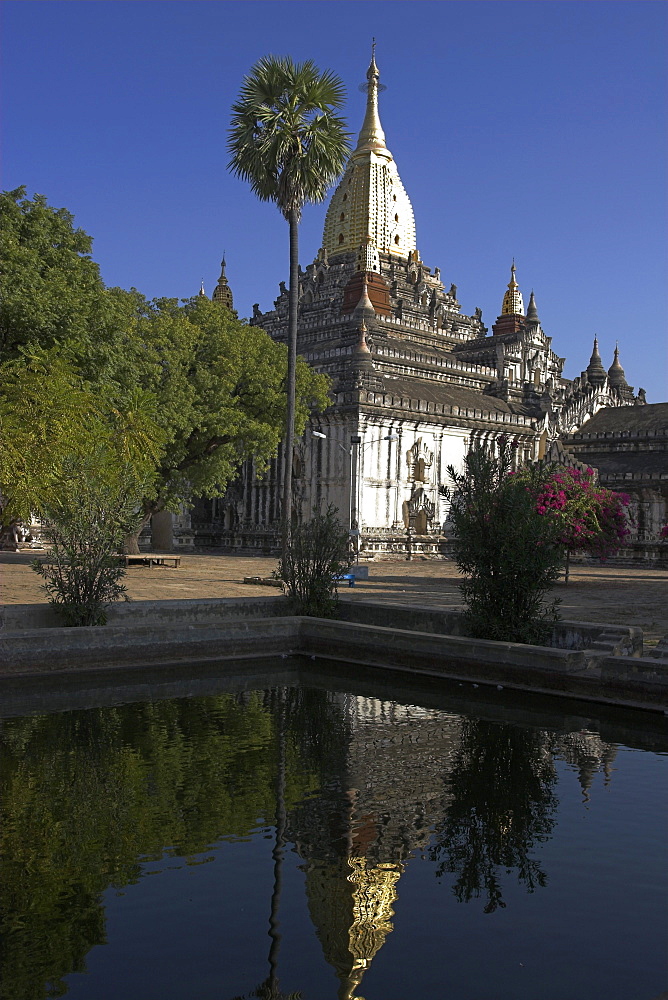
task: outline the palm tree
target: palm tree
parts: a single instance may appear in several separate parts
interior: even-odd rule
[[[343,104],[345,93],[342,82],[332,71],[321,72],[312,61],[296,64],[288,57],[264,56],[251,70],[243,82],[237,102],[233,105],[231,125],[228,139],[229,169],[250,184],[252,190],[261,201],[274,201],[289,224],[290,240],[287,395],[282,516],[282,548],[284,558],[289,548],[292,503],[292,468],[294,433],[298,289],[298,226],[305,203],[320,202],[343,168],[349,149],[344,120],[335,113]]]

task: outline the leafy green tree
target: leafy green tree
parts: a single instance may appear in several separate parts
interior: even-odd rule
[[[0,365],[0,484],[5,522],[38,515],[52,547],[46,558],[32,566],[45,580],[45,589],[67,625],[92,625],[105,623],[105,605],[125,594],[121,579],[125,571],[117,556],[126,533],[136,526],[143,496],[151,489],[157,460],[162,450],[163,434],[152,414],[151,397],[137,388],[127,393],[123,410],[117,404],[118,392],[105,382],[93,388],[80,377],[72,362],[61,356],[57,348],[44,349],[34,346],[29,353],[25,347],[21,356]]]
[[[75,472],[80,479],[84,466],[89,477],[109,482],[117,479],[119,468],[123,468],[128,482],[142,483],[142,496],[153,479],[155,464],[162,450],[164,435],[157,422],[153,398],[137,386],[120,401],[118,388],[111,383],[102,382],[93,386],[81,377],[73,360],[56,347],[48,349],[33,346],[0,366],[0,490],[3,500],[3,520],[28,519],[32,513],[42,515],[46,506],[55,502]]]
[[[68,210],[51,208],[43,195],[36,194],[33,199],[27,199],[25,186],[0,194],[0,255],[3,263],[0,275],[0,356],[4,359],[17,355],[23,345],[30,343],[47,347],[73,341],[82,345],[97,342],[103,344],[122,323],[129,304],[124,295],[108,291],[101,280],[98,265],[91,259],[92,239],[83,230],[74,226],[74,218]]]
[[[238,320],[233,313],[199,296],[180,306],[174,299],[145,303],[131,336],[142,347],[127,376],[155,398],[159,420],[166,437],[154,484],[142,501],[143,524],[158,510],[172,509],[191,496],[221,496],[243,461],[253,458],[257,472],[262,472],[278,448],[285,419],[286,401],[285,395],[286,349],[262,331]],[[300,434],[312,409],[327,406],[329,379],[315,372],[301,358],[296,369],[296,426]]]
[[[561,548],[558,544],[558,527],[554,521],[541,515],[537,509],[537,500],[549,472],[539,465],[533,465],[515,474],[512,470],[512,447],[503,436],[499,440],[499,455],[491,455],[484,448],[474,447],[465,457],[463,474],[458,472],[451,466],[447,469],[451,487],[441,491],[451,501],[450,516],[454,529],[455,558],[466,579],[460,588],[466,602],[465,623],[469,634],[482,638],[513,642],[538,643],[544,641],[550,624],[557,619],[557,601],[544,605],[545,594],[559,575],[561,563]]]
[[[0,418],[3,427],[0,490],[7,504],[6,517],[27,517],[55,499],[63,465],[87,456],[90,475],[92,456],[104,465],[132,466],[144,483],[137,505],[137,522],[130,538],[130,551],[137,550],[138,531],[159,509],[173,509],[193,496],[220,496],[245,459],[253,459],[259,472],[277,451],[285,418],[286,349],[218,305],[199,297],[182,305],[168,298],[149,303],[137,290],[106,289],[90,256],[91,241],[65,209],[52,209],[41,194],[26,200],[24,188],[0,195],[0,246],[3,256],[0,332],[4,362],[0,372]],[[328,380],[300,361],[296,371],[296,426],[300,433],[312,407],[326,407]]]
[[[289,223],[290,243],[287,402],[284,442],[283,525],[283,554],[287,555],[291,524],[292,500],[292,459],[295,429],[294,424],[298,294],[298,226],[305,203],[323,201],[328,188],[342,171],[349,149],[345,123],[335,112],[342,107],[345,94],[341,80],[330,71],[321,72],[311,60],[296,65],[289,57],[280,58],[265,56],[255,64],[243,82],[237,102],[233,105],[228,144],[230,171],[249,183],[254,194],[262,201],[273,201]]]

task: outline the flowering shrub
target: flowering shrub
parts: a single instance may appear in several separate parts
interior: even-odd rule
[[[467,580],[460,586],[467,606],[465,614],[466,629],[473,636],[519,642],[538,642],[545,638],[548,625],[557,619],[557,601],[546,605],[544,598],[551,584],[558,578],[566,548],[566,583],[569,553],[577,548],[603,558],[617,551],[629,535],[627,509],[631,498],[596,485],[593,470],[558,469],[538,463],[512,470],[517,443],[502,435],[498,440],[498,457],[477,446],[465,458],[463,475],[448,467],[451,488],[441,488],[441,493],[451,501],[450,517],[454,530],[455,558]],[[668,524],[661,535],[668,539]]]
[[[552,474],[538,495],[536,503],[536,511],[558,526],[557,541],[569,551],[578,550],[586,551],[603,559],[615,553],[624,543],[629,533],[626,510],[630,501],[628,495],[600,487],[595,483],[593,470],[563,469]]]
[[[556,519],[540,516],[537,509],[539,496],[547,489],[545,468],[535,465],[517,472],[511,471],[515,443],[502,437],[499,441],[499,456],[491,456],[482,448],[473,448],[465,458],[463,474],[447,468],[451,486],[440,490],[451,502],[450,517],[454,530],[455,558],[460,569],[467,577],[460,587],[466,604],[465,625],[468,634],[482,638],[538,644],[545,640],[557,615],[557,601],[545,604],[545,594],[560,572],[563,550],[558,543],[560,525]]]

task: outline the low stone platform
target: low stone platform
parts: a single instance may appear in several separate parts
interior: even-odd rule
[[[0,697],[35,675],[66,678],[68,683],[78,676],[84,684],[101,672],[136,670],[139,679],[146,670],[168,671],[178,665],[209,663],[224,673],[248,659],[260,664],[265,658],[290,660],[301,671],[313,660],[359,668],[361,677],[377,672],[479,683],[653,711],[668,712],[668,661],[642,656],[642,632],[632,627],[563,622],[554,627],[552,646],[536,646],[471,639],[459,634],[460,613],[370,601],[341,600],[342,621],[289,616],[285,597],[269,598],[145,602],[115,607],[113,621],[104,628],[36,628],[4,632],[0,665]]]
[[[45,599],[40,580],[30,569],[30,554],[2,552],[0,558],[3,599],[1,629],[5,679],[12,675],[14,684],[34,670],[58,671],[62,681],[89,671],[113,669],[113,664],[143,667],[201,659],[223,663],[239,657],[346,657],[375,671],[387,669],[414,675],[456,677],[459,663],[463,676],[484,682],[563,694],[579,690],[578,697],[607,700],[614,687],[616,703],[664,709],[667,689],[668,571],[656,569],[622,569],[605,565],[572,567],[570,585],[558,582],[550,595],[560,597],[562,621],[556,649],[475,642],[457,637],[456,618],[462,607],[457,567],[451,562],[407,561],[370,563],[368,578],[342,590],[341,622],[325,623],[322,629],[284,624],[277,632],[277,619],[285,617],[285,602],[273,585],[243,583],[244,578],[270,579],[276,559],[203,554],[183,556],[178,572],[162,567],[129,566],[126,580],[131,602],[114,605],[106,629],[62,629]],[[541,663],[561,664],[548,685]],[[507,664],[510,647],[519,674],[511,678]],[[321,638],[330,628],[338,631],[330,636],[330,648],[323,648]],[[464,655],[462,643],[469,643],[469,653]],[[578,663],[578,669],[561,669]],[[388,656],[394,649],[396,662]]]

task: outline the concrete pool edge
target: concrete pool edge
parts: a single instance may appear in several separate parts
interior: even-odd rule
[[[563,635],[575,637],[581,648],[557,648],[478,640],[432,630],[396,627],[405,623],[406,615],[422,626],[435,623],[456,613],[371,602],[342,601],[342,614],[357,620],[299,618],[279,613],[286,610],[282,598],[244,599],[222,599],[206,602],[149,602],[156,614],[125,615],[123,624],[110,624],[103,628],[35,628],[3,632],[0,662],[0,690],[9,679],[14,687],[27,677],[68,675],[69,679],[101,671],[173,668],[175,663],[202,662],[223,666],[253,657],[258,660],[296,656],[348,662],[364,670],[467,681],[663,713],[668,709],[668,661],[637,655],[639,630],[588,623],[561,622]],[[394,626],[373,623],[380,615],[395,622]]]

